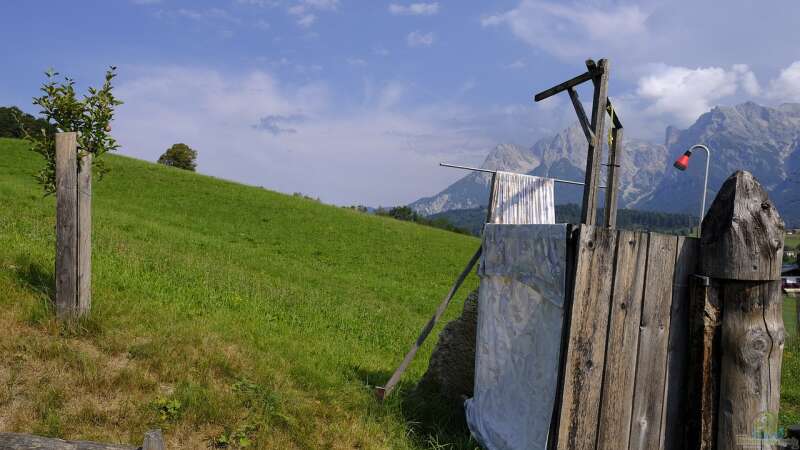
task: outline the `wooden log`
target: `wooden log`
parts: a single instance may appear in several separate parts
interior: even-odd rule
[[[742,437],[752,436],[757,421],[777,415],[780,397],[780,373],[784,339],[780,274],[784,234],[784,224],[762,186],[748,172],[738,171],[726,180],[703,221],[701,244],[701,268],[703,275],[715,278],[712,288],[720,296],[723,310],[717,444],[718,448],[736,448]]]
[[[78,200],[77,227],[77,297],[76,301],[77,306],[76,315],[84,315],[89,313],[91,304],[92,243],[91,245],[92,223],[92,154],[88,153],[80,160],[77,176],[77,196]]]
[[[605,369],[598,432],[597,450],[628,449],[636,368],[636,358],[639,339],[639,330],[649,234],[640,232],[620,231],[617,241],[617,258],[611,306]]]
[[[610,301],[617,235],[617,231],[585,225],[580,227],[576,260],[571,309],[569,313],[569,326],[564,366],[564,373],[558,418],[557,448],[565,450],[591,450],[595,448],[605,353],[605,346],[608,327]]]
[[[57,316],[63,319],[74,315],[77,307],[77,230],[78,212],[77,189],[77,134],[73,132],[56,133],[55,139],[56,153],[55,175],[56,189],[56,249],[55,270],[56,296],[55,300]]]
[[[677,237],[651,233],[648,246],[646,276],[639,334],[639,343],[630,438],[630,449],[658,449],[660,444],[662,411],[664,404],[668,343],[671,318],[671,308],[674,272],[677,252]]]
[[[682,450],[686,448],[685,438],[686,428],[686,410],[685,395],[687,388],[687,377],[689,334],[690,280],[697,268],[699,249],[699,240],[682,236],[677,239],[677,252],[673,284],[667,367],[665,387],[665,406],[663,410],[661,438],[662,442],[661,448],[665,450]]]
[[[687,449],[700,450],[716,450],[716,446],[720,361],[722,308],[717,289],[711,289],[711,280],[706,277],[692,277],[690,284],[690,310],[689,363],[687,376],[686,403],[687,407],[686,432]]]
[[[622,148],[621,141],[623,137],[623,128],[613,128],[611,132],[612,134],[612,142],[609,147],[608,168],[608,178],[605,193],[605,225],[609,228],[616,228],[618,204],[617,200],[618,196],[619,174],[622,157]]]
[[[595,70],[593,61],[586,61],[589,71],[599,70],[600,72],[593,80],[595,85],[591,121],[591,126],[594,137],[593,141],[588,148],[584,193],[583,194],[581,223],[589,225],[596,224],[598,201],[600,173],[603,144],[602,136],[604,131],[608,87],[609,61],[601,58]]]
[[[0,450],[36,450],[43,449],[52,450],[137,450],[138,447],[127,445],[106,444],[86,441],[69,441],[17,433],[0,433]]]
[[[705,257],[701,259],[701,271],[705,276],[737,280],[779,280],[783,254],[784,224],[766,192],[749,172],[739,171],[728,178],[719,191],[702,223],[702,235],[701,246]]]

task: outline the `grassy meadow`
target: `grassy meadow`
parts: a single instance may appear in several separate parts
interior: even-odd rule
[[[475,448],[458,416],[448,415],[434,397],[424,400],[407,394],[425,369],[438,329],[418,356],[397,393],[384,407],[375,404],[371,387],[385,381],[479,243],[476,238],[366,214],[118,156],[108,156],[109,175],[94,186],[94,232],[93,314],[78,327],[64,328],[53,319],[48,303],[53,293],[54,199],[43,197],[32,176],[41,162],[17,140],[0,139],[0,328],[0,430],[26,432],[58,437],[138,444],[147,428],[162,427],[171,449],[218,446],[279,449],[374,449]],[[784,309],[788,340],[784,357],[782,423],[800,423],[800,348],[792,298],[786,300]],[[478,283],[473,274],[461,292],[460,299]],[[459,313],[460,301],[448,310],[448,319]]]
[[[0,328],[0,430],[113,442],[141,443],[143,432],[155,426],[164,429],[170,448],[203,448],[228,442],[233,448],[316,449],[438,448],[451,442],[458,448],[474,448],[458,420],[440,412],[434,399],[428,405],[405,395],[424,371],[434,342],[426,344],[406,376],[399,394],[381,408],[372,398],[372,386],[385,381],[480,242],[476,238],[353,211],[118,156],[107,157],[110,174],[94,186],[94,229],[93,312],[90,320],[67,330],[54,321],[47,300],[52,295],[54,254],[54,197],[44,198],[32,176],[41,161],[18,140],[0,139]],[[458,298],[462,298],[478,284],[473,274]],[[449,319],[460,312],[460,301],[448,310]]]

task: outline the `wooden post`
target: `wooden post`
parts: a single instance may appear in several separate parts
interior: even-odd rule
[[[56,223],[56,310],[59,319],[68,319],[86,314],[90,311],[91,297],[91,203],[92,155],[88,154],[82,157],[79,166],[77,156],[77,133],[73,132],[56,133],[56,196],[57,200]]]
[[[56,313],[59,318],[65,318],[73,314],[77,304],[77,244],[78,200],[76,188],[77,184],[77,134],[73,132],[55,134],[56,158],[55,172],[56,192],[56,257],[55,261],[56,305]]]
[[[603,143],[602,137],[604,130],[608,89],[609,63],[607,59],[602,59],[596,64],[601,73],[594,77],[594,92],[591,119],[591,125],[593,136],[593,140],[588,149],[584,191],[582,205],[582,212],[581,223],[589,225],[596,225],[600,174],[600,167],[602,155]],[[594,62],[589,59],[586,63],[590,73],[595,71]]]
[[[781,306],[782,301],[780,275],[784,236],[784,223],[762,187],[749,172],[738,171],[725,181],[703,221],[700,258],[701,274],[711,278],[710,295],[718,297],[722,308],[717,449],[735,449],[743,438],[752,437],[758,423],[766,419],[767,424],[777,417],[780,397],[780,375],[784,336]]]
[[[77,175],[77,198],[78,203],[77,226],[77,241],[78,245],[77,256],[77,315],[84,315],[89,313],[91,305],[91,298],[92,246],[91,242],[92,226],[92,154],[89,153],[82,158]]]

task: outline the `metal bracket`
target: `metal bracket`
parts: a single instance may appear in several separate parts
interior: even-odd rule
[[[697,279],[700,280],[701,286],[707,287],[711,285],[711,281],[710,283],[711,278],[710,277],[697,274],[693,274],[692,276]]]

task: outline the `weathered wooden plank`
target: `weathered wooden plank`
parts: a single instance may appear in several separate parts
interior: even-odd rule
[[[594,139],[588,148],[584,193],[583,194],[581,223],[591,225],[596,225],[598,201],[600,173],[603,145],[602,137],[604,130],[608,87],[609,63],[607,59],[601,59],[595,69],[593,61],[587,61],[587,66],[591,73],[595,70],[600,70],[600,74],[593,79],[595,86],[594,92],[591,123]]]
[[[593,450],[595,446],[600,403],[611,290],[613,277],[613,268],[617,236],[617,231],[585,225],[580,227],[574,279],[574,292],[571,305],[561,403],[558,422],[557,448],[565,450]]]
[[[673,281],[667,367],[664,398],[666,403],[663,409],[661,439],[662,443],[660,448],[664,450],[682,450],[686,448],[685,437],[686,415],[685,397],[687,386],[687,378],[689,327],[689,292],[690,278],[696,272],[699,246],[699,240],[680,236],[677,242],[677,254]]]
[[[597,450],[615,450],[628,448],[633,398],[639,330],[649,234],[640,232],[620,231],[617,240],[617,251],[606,354],[597,445]]]
[[[708,278],[692,277],[690,283],[690,327],[688,381],[686,400],[687,404],[687,448],[699,450],[716,450],[718,400],[722,312],[718,289],[711,289],[711,282]]]
[[[81,315],[88,314],[91,306],[91,293],[92,249],[91,239],[92,229],[92,154],[90,153],[82,157],[77,174],[77,200],[78,204],[77,221],[77,296],[76,303],[77,307],[76,314]]]
[[[535,102],[538,102],[570,88],[572,88],[582,83],[590,80],[600,75],[601,68],[594,68],[569,80],[536,94],[534,97]]]
[[[138,447],[127,445],[106,444],[83,441],[68,441],[25,434],[13,433],[0,433],[0,450],[36,450],[40,449],[55,450],[136,450]]]
[[[594,141],[594,134],[590,127],[590,124],[582,104],[580,101],[577,91],[572,87],[567,89],[567,90],[579,120],[579,122],[586,137],[588,145]]]
[[[782,300],[780,281],[741,282],[727,281],[721,284],[723,304],[722,336],[720,380],[719,423],[717,440],[718,448],[738,448],[737,441],[741,436],[750,437],[758,420],[766,414],[777,415],[780,397],[780,373],[784,339],[784,334],[781,310]]]
[[[77,304],[77,218],[78,213],[77,196],[77,134],[73,132],[56,133],[55,139],[56,153],[55,175],[56,189],[56,253],[55,266],[56,310],[58,318],[64,318],[73,315]]]
[[[630,442],[630,450],[642,450],[657,449],[660,443],[661,420],[664,401],[664,389],[670,320],[673,281],[677,247],[677,237],[651,233],[649,239],[646,275],[641,320]]]
[[[618,194],[619,176],[618,172],[620,169],[622,157],[622,148],[621,141],[623,138],[623,128],[613,128],[611,132],[612,134],[612,142],[609,147],[608,168],[608,175],[607,184],[605,192],[605,225],[609,228],[616,228],[617,213],[618,205]]]

